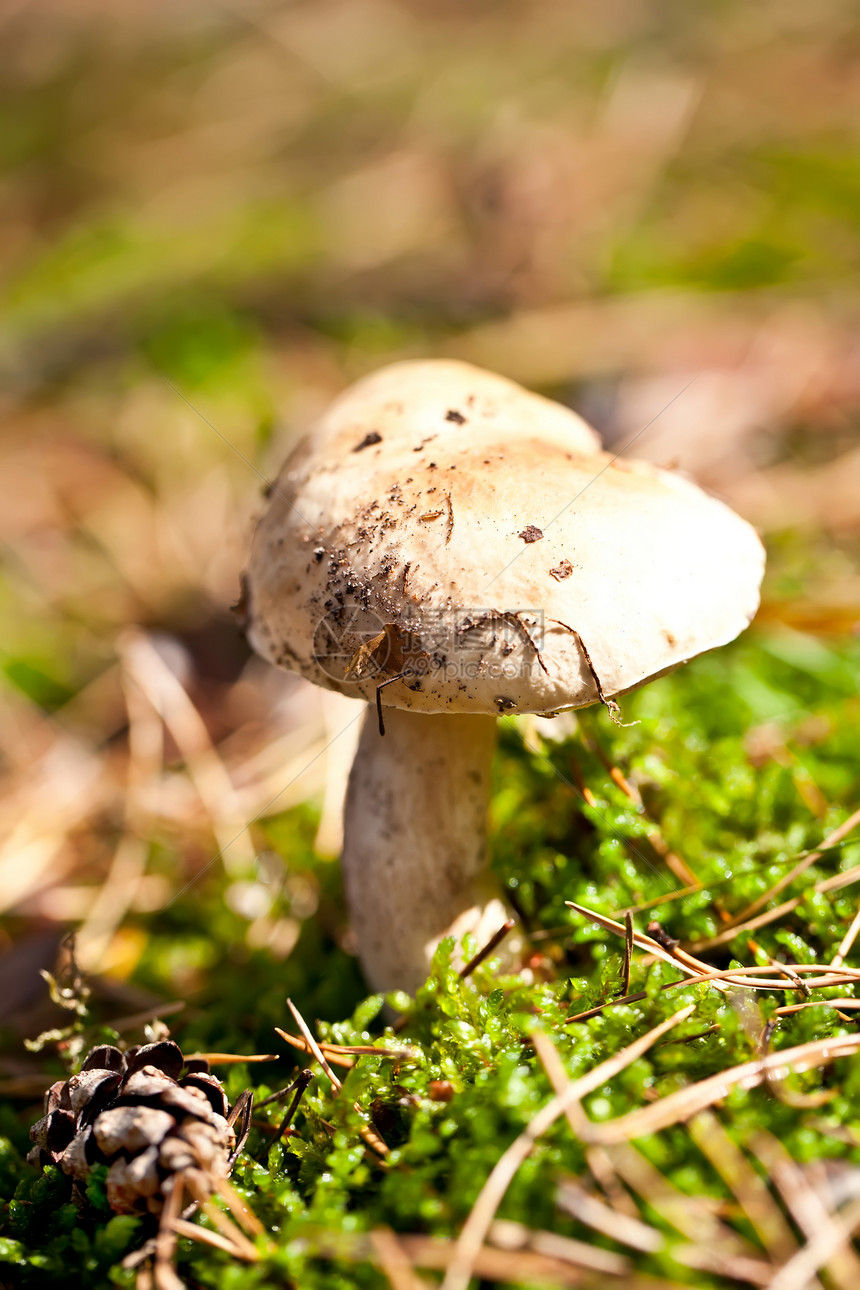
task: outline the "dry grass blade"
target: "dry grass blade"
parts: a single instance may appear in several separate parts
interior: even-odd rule
[[[350,1070],[354,1064],[353,1057],[372,1056],[392,1058],[408,1058],[416,1055],[417,1050],[410,1046],[391,1048],[369,1045],[336,1045],[324,1042],[318,1042],[319,1049],[330,1063]],[[306,1040],[293,1036],[279,1029],[278,1034],[288,1043],[299,1051],[313,1056],[313,1052]]]
[[[490,1283],[505,1283],[517,1285],[544,1285],[556,1287],[577,1287],[583,1285],[583,1270],[533,1251],[505,1251],[482,1245],[476,1256],[474,1269],[477,1276]],[[453,1242],[435,1242],[428,1237],[402,1238],[401,1244],[420,1267],[443,1271],[450,1268],[456,1248]]]
[[[380,1268],[388,1280],[392,1290],[423,1290],[424,1282],[416,1273],[412,1263],[404,1251],[396,1234],[390,1228],[377,1228],[368,1234],[369,1241],[375,1251]]]
[[[709,884],[697,881],[648,901],[616,910],[615,914],[624,915],[630,914],[631,916],[654,909],[665,904],[672,903],[703,890],[708,886],[715,886],[715,883]]]
[[[228,1117],[228,1125],[235,1130],[235,1139],[227,1163],[227,1170],[228,1174],[232,1171],[236,1163],[246,1146],[251,1127],[253,1108],[253,1092],[247,1088],[237,1099],[230,1111]]]
[[[177,1285],[182,1285],[173,1268],[173,1262],[177,1241],[174,1222],[180,1217],[182,1196],[185,1188],[185,1175],[176,1175],[169,1189],[165,1187],[166,1197],[154,1243],[154,1252],[152,1260],[152,1272],[155,1285],[161,1290],[174,1290]]]
[[[300,1013],[291,1000],[287,998],[287,1004],[312,1053],[331,1082],[333,1091],[336,1095],[342,1088],[342,1084],[332,1069]],[[365,1123],[358,1131],[364,1142],[383,1160],[389,1153],[389,1148],[377,1131]],[[364,1119],[365,1113],[358,1103],[353,1103],[354,1109]],[[287,1040],[287,1033],[276,1027],[277,1033]]]
[[[229,1208],[245,1231],[255,1236],[260,1236],[264,1234],[263,1225],[241,1196],[227,1177],[221,1176],[215,1179],[216,1189]]]
[[[691,944],[688,949],[698,951],[713,948],[726,943],[745,933],[754,931],[777,920],[797,909],[804,899],[807,893],[803,893],[755,916],[742,923],[727,927],[715,936]],[[818,882],[810,889],[817,894],[839,890],[860,880],[860,864]]]
[[[318,1045],[319,1051],[329,1063],[345,1069],[350,1069],[355,1065],[352,1057],[332,1050],[327,1045]],[[281,1038],[293,1048],[307,1055],[315,1057],[316,1055],[313,1049],[306,1039],[293,1036],[278,1027],[274,1027]]]
[[[511,1251],[526,1249],[569,1263],[587,1270],[618,1277],[627,1276],[633,1269],[628,1257],[584,1242],[547,1231],[533,1230],[520,1223],[507,1220],[497,1220],[492,1224],[489,1234],[489,1243],[500,1248]]]
[[[819,893],[839,890],[860,880],[860,865],[856,865],[850,869],[838,872],[826,879],[821,880],[813,886],[812,892]],[[795,902],[799,904],[803,897],[797,897]],[[792,907],[796,907],[795,903]]]
[[[689,949],[697,952],[717,947],[735,939],[743,934],[754,931],[779,919],[784,915],[791,912],[801,904],[803,897],[796,897],[741,924],[727,928],[714,936],[706,939],[691,943]],[[857,879],[860,879],[860,867],[858,867]]]
[[[634,944],[634,927],[632,914],[628,911],[625,915],[624,923],[625,927],[625,947],[622,974],[622,982],[621,995],[626,996],[629,992],[632,955]]]
[[[178,1236],[193,1240],[203,1244],[207,1244],[235,1257],[240,1257],[233,1242],[217,1232],[213,1232],[194,1223],[181,1219],[176,1219],[173,1225],[173,1229]]]
[[[538,1112],[530,1123],[501,1156],[486,1180],[456,1242],[455,1255],[443,1281],[443,1290],[466,1290],[474,1265],[475,1256],[483,1244],[498,1208],[511,1181],[537,1141],[568,1108],[601,1086],[639,1058],[664,1034],[692,1014],[694,1007],[690,1004],[577,1080],[569,1083],[562,1094],[557,1095]]]
[[[736,984],[753,989],[773,988],[773,983],[763,978],[769,974],[785,975],[786,969],[780,965],[773,969],[748,967],[723,971],[713,969],[707,964],[678,948],[669,950],[653,937],[633,930],[633,942],[640,948],[687,973],[687,980],[670,984],[678,986],[693,980],[708,980],[720,987],[720,983],[729,976],[738,977]],[[567,900],[567,906],[607,930],[627,938],[626,925]],[[794,988],[804,988],[796,984]]]
[[[796,990],[809,997],[811,987],[819,989],[842,985],[849,985],[860,980],[860,970],[851,968],[831,969],[830,965],[814,964],[803,964],[787,965],[778,964],[771,966],[750,966],[712,970],[701,974],[696,980],[703,982],[719,980],[757,990]],[[802,979],[802,974],[812,975],[823,974],[813,987]],[[688,980],[668,983],[662,988],[668,991],[692,982]],[[778,979],[784,978],[788,985]]]
[[[858,809],[824,839],[819,848],[807,854],[790,870],[776,881],[770,888],[731,919],[730,927],[736,927],[740,924],[745,923],[768,903],[777,894],[820,859],[825,850],[838,844],[860,824],[860,809]]]
[[[135,682],[123,660],[122,685],[128,719],[128,758],[124,812],[124,829],[106,877],[97,893],[79,933],[79,950],[84,967],[92,971],[98,967],[116,931],[131,905],[146,870],[151,830],[147,813],[140,804],[146,784],[155,781],[163,766],[164,742],[162,726],[158,716]]]
[[[554,1094],[561,1096],[569,1085],[570,1079],[556,1048],[549,1036],[538,1027],[529,1032],[531,1040]],[[574,1137],[581,1137],[588,1127],[588,1121],[580,1104],[574,1101],[565,1107],[564,1113]]]
[[[781,964],[770,955],[766,955],[770,965],[776,968],[779,974],[784,976],[788,980],[808,998],[810,994],[810,986],[802,980],[798,970],[793,965]],[[749,945],[751,952],[765,953],[757,943],[751,939]]]
[[[696,882],[641,903],[625,907],[614,911],[619,918],[627,913],[635,915],[646,911],[650,911],[660,906],[673,903],[695,894],[707,888],[716,887],[732,880],[730,879],[722,879],[711,882]],[[857,875],[850,871],[845,871],[843,875],[839,873],[830,879],[824,881],[838,886],[843,884],[839,881],[843,876],[850,882],[856,880]],[[817,850],[820,857],[825,855],[834,848],[826,848],[822,846]],[[821,888],[817,884],[814,890],[824,890],[833,888]],[[809,853],[803,853],[801,859],[806,859]]]
[[[115,934],[134,900],[145,873],[149,851],[148,842],[128,825],[116,848],[107,874],[95,897],[90,912],[79,933],[81,962],[88,972],[96,971],[101,964]],[[133,799],[129,792],[128,801]]]
[[[600,1147],[587,1148],[586,1157],[590,1170],[614,1205],[614,1209],[594,1199],[588,1208],[590,1215],[598,1220],[589,1225],[625,1243],[617,1230],[621,1225],[635,1239],[625,1242],[636,1248],[656,1249],[662,1247],[663,1241],[661,1235],[640,1222],[637,1217],[635,1206],[616,1177],[610,1158]],[[536,1028],[530,1032],[531,1039],[554,1093],[562,1096],[570,1081],[554,1043],[546,1033]],[[565,1108],[565,1115],[574,1137],[588,1142],[590,1124],[579,1102],[573,1102]],[[582,1192],[582,1199],[585,1204],[593,1199]],[[601,1225],[601,1214],[606,1225]]]
[[[672,851],[656,823],[649,819],[649,827],[645,835],[648,842],[654,851],[666,865],[676,878],[687,884],[698,885],[697,876],[683,857]],[[641,815],[648,819],[640,793],[611,760],[595,737],[591,735],[582,737],[585,746],[595,753],[604,766],[610,779],[633,804]]]
[[[860,999],[854,998],[837,998],[839,999],[811,1000],[800,1003],[779,1007],[775,1011],[773,1016],[783,1016],[793,1014],[812,1007],[830,1007],[837,1011],[842,1010],[855,1010],[860,1008]],[[844,1020],[851,1020],[849,1017]]]
[[[860,1200],[855,1200],[842,1211],[839,1223],[833,1222],[826,1228],[813,1235],[806,1246],[797,1253],[774,1277],[770,1283],[769,1290],[806,1290],[814,1274],[826,1264],[831,1269],[834,1256],[841,1250],[849,1251],[849,1243],[860,1223]],[[855,1279],[850,1284],[850,1290],[855,1290],[858,1283]]]
[[[135,1280],[135,1290],[153,1290],[154,1283],[150,1266],[147,1264],[142,1264],[138,1270]]]
[[[157,1290],[186,1290],[185,1284],[180,1278],[171,1264],[167,1263],[159,1263],[154,1266],[152,1277],[152,1283]],[[138,1276],[138,1284],[142,1273],[145,1278],[148,1273],[148,1269],[142,1269]]]
[[[287,1132],[297,1111],[306,1090],[313,1077],[311,1070],[302,1070],[289,1087],[263,1100],[257,1105],[261,1107],[277,1102],[282,1102],[291,1091],[294,1095],[281,1121],[276,1128],[274,1136],[264,1142],[255,1158],[260,1162],[264,1159],[272,1145],[280,1141]]]
[[[51,747],[29,771],[20,791],[7,797],[2,823],[10,829],[0,848],[0,911],[12,909],[33,893],[56,882],[74,867],[76,853],[67,845],[70,835],[88,823],[105,803],[110,787],[103,767],[89,751],[75,741],[58,734]]]
[[[608,1153],[615,1169],[626,1185],[668,1225],[677,1231],[696,1247],[718,1249],[727,1254],[740,1257],[756,1256],[757,1250],[751,1244],[721,1221],[716,1212],[716,1203],[708,1197],[688,1194],[676,1186],[638,1150],[628,1142],[608,1148]]]
[[[333,740],[327,740],[314,733],[314,737],[305,740],[306,728],[301,727],[288,736],[272,739],[255,757],[230,764],[230,773],[235,785],[235,806],[244,819],[255,820],[286,810],[323,789],[326,755]]]
[[[123,659],[129,674],[139,686],[171,732],[184,758],[190,778],[210,819],[221,855],[227,868],[239,872],[252,866],[256,853],[233,783],[209,736],[205,723],[179,680],[144,633],[127,628],[122,640]]]
[[[695,977],[689,977],[679,981],[668,983],[663,988],[667,990],[688,985],[694,982],[715,984],[732,982],[738,985],[753,989],[772,989],[777,988],[775,981],[767,981],[762,973],[767,970],[756,967],[742,967],[730,969],[714,969],[702,972]],[[754,973],[762,974],[752,981],[748,979]],[[793,984],[790,988],[798,989],[798,985]]]
[[[768,1075],[767,1083],[775,1098],[785,1105],[804,1110],[821,1108],[837,1096],[836,1090],[823,1090],[806,1094],[792,1090],[787,1083],[786,1075],[782,1074]],[[766,1036],[763,1034],[763,1051],[765,1051]]]
[[[281,1089],[254,1103],[254,1110],[256,1111],[273,1104],[282,1104],[286,1099],[288,1095],[296,1090],[303,1084],[307,1086],[313,1078],[313,1072],[308,1068],[300,1072],[296,1078],[286,1087]]]
[[[482,1245],[474,1257],[474,1275],[491,1283],[537,1286],[570,1287],[588,1286],[592,1290],[608,1284],[605,1280],[595,1281],[594,1276],[570,1263],[530,1249],[499,1249],[489,1245]],[[367,1235],[343,1232],[319,1231],[307,1237],[314,1257],[369,1262],[380,1266],[381,1260],[371,1233]],[[455,1257],[456,1247],[454,1242],[419,1234],[398,1236],[399,1247],[414,1267],[443,1272],[450,1268]],[[624,1290],[690,1290],[669,1279],[638,1278],[627,1273],[623,1278]]]
[[[772,1260],[781,1264],[797,1250],[797,1241],[765,1182],[727,1132],[720,1120],[711,1110],[704,1110],[694,1117],[687,1126],[691,1138],[734,1195]]]
[[[688,976],[696,977],[710,970],[709,966],[687,955],[680,959],[677,953],[670,952],[656,940],[646,934],[634,930],[633,939],[636,946],[647,951],[663,961],[687,971]],[[626,939],[626,928],[624,924],[570,901],[565,901],[566,905],[590,921]]]
[[[307,1044],[310,1051],[328,1077],[334,1091],[339,1092],[343,1085],[335,1074],[308,1027],[292,1000],[288,998],[286,1002],[289,1009]],[[285,1032],[276,1027],[276,1031],[282,1038],[286,1038]]]
[[[836,953],[831,961],[831,966],[835,968],[841,967],[847,954],[848,954],[854,943],[860,930],[860,908],[859,906],[850,926],[838,948]]]
[[[580,1286],[583,1280],[581,1270],[533,1251],[502,1251],[483,1245],[476,1255],[474,1269],[477,1276],[486,1281],[519,1284],[545,1284],[553,1286]],[[401,1244],[419,1266],[443,1271],[451,1267],[457,1249],[454,1242],[433,1241],[430,1237],[401,1238]]]
[[[570,1179],[561,1182],[556,1192],[556,1203],[561,1209],[579,1222],[631,1248],[647,1253],[655,1252],[665,1247],[665,1239],[661,1233],[642,1220],[621,1212],[588,1192],[574,1180]]]
[[[260,1256],[256,1248],[232,1219],[213,1202],[212,1197],[213,1184],[220,1192],[220,1182],[195,1169],[189,1169],[183,1172],[183,1180],[187,1189],[216,1228],[227,1241],[232,1243],[235,1256],[250,1262],[258,1261]]]
[[[647,995],[647,991],[639,991],[634,993],[606,1000],[603,1003],[578,1013],[569,1015],[562,1024],[570,1024],[585,1021],[603,1012],[606,1008],[622,1006],[645,999]],[[686,978],[681,984],[689,983],[690,978]]]
[[[656,1132],[691,1117],[725,1097],[732,1088],[752,1089],[772,1078],[782,1078],[791,1073],[799,1073],[860,1052],[860,1034],[816,1041],[774,1053],[762,1059],[750,1061],[679,1090],[647,1106],[641,1107],[625,1115],[598,1125],[591,1124],[589,1131],[593,1141],[604,1144],[620,1143]]]
[[[247,1055],[233,1054],[218,1052],[204,1052],[200,1053],[188,1054],[185,1060],[205,1060],[211,1064],[222,1065],[263,1063],[280,1060],[281,1054],[269,1054]]]
[[[579,793],[583,801],[591,808],[598,808],[597,800],[592,791],[585,781],[581,766],[575,758],[571,757],[569,762],[574,778],[576,791]],[[532,745],[530,742],[526,744],[532,751]]]
[[[771,1286],[774,1270],[771,1264],[763,1260],[747,1256],[728,1253],[719,1247],[711,1248],[704,1245],[673,1246],[672,1254],[676,1261],[696,1270],[708,1272],[746,1284],[764,1286]]]
[[[225,1240],[232,1244],[232,1251],[233,1257],[249,1262],[255,1262],[259,1260],[259,1253],[239,1228],[211,1199],[200,1200],[200,1208],[215,1226]]]
[[[825,1265],[829,1282],[838,1290],[855,1290],[860,1284],[860,1259],[849,1245],[842,1246],[838,1224],[826,1205],[819,1190],[812,1186],[806,1174],[788,1154],[777,1138],[763,1130],[753,1137],[750,1147],[768,1172],[798,1227],[809,1242],[829,1234],[830,1254],[823,1258],[821,1266]]]

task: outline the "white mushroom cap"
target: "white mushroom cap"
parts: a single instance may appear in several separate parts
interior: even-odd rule
[[[384,689],[384,704],[418,712],[552,712],[620,694],[700,653],[730,641],[746,627],[756,610],[765,554],[755,530],[723,504],[677,474],[600,453],[597,435],[574,413],[470,365],[441,361],[399,363],[365,379],[344,394],[287,461],[255,537],[248,573],[251,642],[260,653],[324,686],[372,699],[380,681],[406,673]]]

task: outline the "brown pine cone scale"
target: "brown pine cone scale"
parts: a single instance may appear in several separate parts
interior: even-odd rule
[[[113,1211],[120,1213],[161,1212],[167,1181],[180,1170],[194,1168],[211,1175],[227,1176],[236,1135],[228,1122],[230,1109],[221,1084],[203,1061],[185,1062],[179,1046],[169,1040],[122,1051],[106,1044],[90,1051],[79,1073],[53,1085],[45,1095],[44,1116],[29,1131],[35,1145],[27,1158],[39,1168],[54,1162],[79,1186],[85,1185],[95,1164],[107,1164],[107,1197]]]

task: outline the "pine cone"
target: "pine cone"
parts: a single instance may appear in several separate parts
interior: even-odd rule
[[[207,1174],[227,1177],[236,1136],[228,1123],[229,1106],[221,1084],[204,1061],[185,1062],[180,1048],[170,1040],[122,1051],[106,1044],[90,1051],[79,1073],[54,1084],[45,1095],[45,1115],[29,1131],[35,1145],[27,1158],[39,1168],[54,1162],[78,1184],[85,1184],[94,1164],[108,1164],[107,1198],[116,1213],[161,1213],[165,1182],[182,1169],[196,1168]]]

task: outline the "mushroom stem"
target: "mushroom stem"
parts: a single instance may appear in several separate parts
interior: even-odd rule
[[[367,714],[349,781],[345,807],[343,867],[348,906],[365,976],[375,990],[403,989],[413,993],[426,977],[435,947],[444,936],[472,932],[482,944],[509,916],[486,860],[486,821],[497,718],[483,715],[427,715],[387,707],[384,738],[378,732],[375,712]]]

